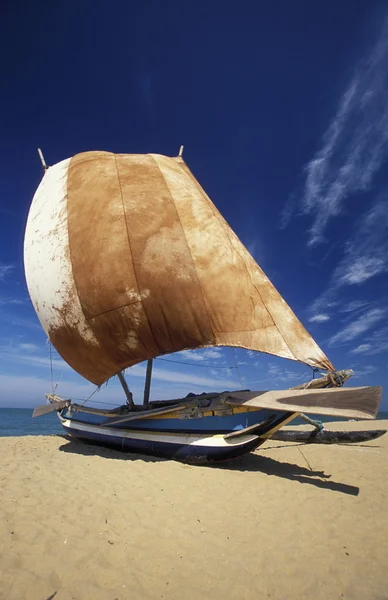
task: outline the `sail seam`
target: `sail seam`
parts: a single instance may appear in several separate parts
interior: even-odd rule
[[[207,305],[201,283],[195,266],[195,262],[191,250],[181,218],[179,211],[174,199],[169,185],[159,165],[157,160],[151,155],[158,169],[161,174],[169,193],[175,209],[179,221],[189,254],[191,258],[192,263],[194,272],[198,285],[199,290],[203,301],[206,314],[209,324],[210,329],[215,342],[215,333],[214,333],[211,319],[210,319]]]
[[[185,170],[188,173],[196,187],[202,192],[203,192],[213,213],[223,230],[229,233],[226,229],[225,224],[234,236],[246,250],[245,246],[230,227],[222,215],[218,211],[209,197],[189,169],[183,159],[182,160]],[[309,363],[303,361],[296,357],[294,352],[286,341],[271,312],[264,302],[259,288],[252,282],[253,287],[257,292],[261,300],[262,304],[277,330],[285,346],[294,358],[295,361],[311,366]],[[322,350],[311,335],[302,324],[291,308],[287,305],[295,319],[299,322],[308,335],[318,348],[328,362],[330,362]],[[246,270],[249,272],[243,256],[241,254],[239,248],[234,246],[230,237],[230,235],[227,235],[232,250],[236,252],[242,261]],[[279,294],[278,292],[271,282],[270,282],[275,291]],[[263,273],[265,275],[261,268],[257,265],[256,265]]]
[[[128,225],[126,217],[126,213],[121,184],[119,169],[118,168],[116,154],[114,154],[114,157],[117,175],[119,186],[120,191],[120,195],[122,203],[123,211],[128,243],[131,256],[131,260],[132,264],[138,292],[140,295],[140,288],[134,261],[133,255],[129,233]],[[148,324],[149,330],[154,341],[156,347],[159,348],[159,344],[157,342],[154,335],[148,315],[144,305],[142,301],[140,300],[141,305],[143,309]]]
[[[196,186],[201,192],[203,191],[206,198],[212,211],[214,216],[219,223],[222,229],[228,233],[225,227],[224,218],[219,214],[210,198],[203,189],[198,182],[182,159],[182,161],[188,173]],[[264,302],[260,291],[257,286],[252,283],[253,286],[256,290],[261,300],[262,304],[277,330],[286,347],[294,357],[294,353],[289,346],[285,340],[276,323],[273,316]],[[230,238],[230,235],[227,235],[228,240],[233,252],[236,251],[238,255],[242,261],[246,270],[248,271],[248,269],[243,256],[240,255],[239,249],[234,247]],[[258,329],[246,330],[249,331],[255,331]],[[230,229],[235,236],[233,231],[229,226]],[[241,244],[245,247],[239,239]]]
[[[142,304],[141,300],[134,300],[132,301],[126,302],[126,303],[106,310],[99,313],[86,318],[86,321],[90,321],[111,312],[130,306],[137,304]]]

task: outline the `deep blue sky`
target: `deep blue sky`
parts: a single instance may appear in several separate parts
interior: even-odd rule
[[[388,174],[386,161],[388,142],[388,10],[385,2],[369,1],[312,2],[308,0],[260,2],[121,0],[108,3],[100,0],[62,3],[7,0],[0,8],[1,93],[0,98],[0,406],[39,404],[51,385],[46,342],[28,298],[22,260],[24,230],[30,202],[42,175],[36,147],[42,147],[48,165],[88,149],[132,153],[155,152],[175,156],[183,143],[185,160],[222,213],[338,369],[354,367],[353,385],[383,384],[388,390],[388,277]],[[152,391],[154,397],[174,396],[192,391],[241,386],[234,369],[197,368],[158,361]],[[244,385],[254,388],[287,387],[310,377],[309,368],[264,356],[236,352]],[[55,358],[54,380],[60,382],[59,393],[84,396],[93,389]],[[233,350],[174,357],[178,360],[217,367],[235,365]],[[127,374],[131,387],[139,394],[142,384],[142,366]],[[99,394],[108,401],[120,398],[115,383]]]

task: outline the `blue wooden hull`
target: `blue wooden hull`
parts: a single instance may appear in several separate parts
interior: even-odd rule
[[[141,440],[131,438],[127,436],[119,438],[112,436],[107,433],[101,433],[82,431],[75,427],[69,432],[65,426],[65,431],[78,439],[92,444],[110,448],[124,452],[139,454],[149,455],[161,458],[170,459],[194,464],[202,464],[235,458],[252,451],[265,442],[265,439],[256,437],[238,445],[231,445],[225,448],[206,446],[199,446],[197,447],[183,441],[174,443],[167,441],[156,441],[151,439]]]
[[[143,431],[162,431],[168,433],[180,432],[181,433],[201,433],[218,434],[241,430],[266,420],[277,411],[271,410],[260,409],[243,412],[240,412],[226,416],[203,416],[196,418],[191,417],[173,416],[169,418],[151,418],[135,420],[131,420],[130,425],[130,430]],[[128,429],[128,422],[124,422],[111,425],[107,421],[106,416],[98,414],[92,414],[85,412],[77,412],[73,413],[66,410],[62,415],[71,419],[73,423],[87,424],[100,426],[103,424],[116,429]],[[117,419],[117,414],[111,420]],[[290,413],[284,412],[285,415]]]
[[[150,455],[192,463],[204,463],[232,459],[254,450],[266,441],[270,434],[294,417],[294,413],[262,410],[242,412],[228,416],[209,416],[195,419],[163,418],[133,420],[129,423],[118,423],[110,425],[106,423],[106,416],[86,413],[72,413],[65,409],[59,416],[64,429],[69,435],[90,443],[101,445],[122,451]]]

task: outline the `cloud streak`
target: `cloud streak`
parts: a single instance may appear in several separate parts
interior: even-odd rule
[[[352,235],[345,245],[344,253],[342,258],[333,272],[326,291],[316,299],[311,308],[311,312],[316,312],[327,306],[330,301],[334,298],[339,289],[348,286],[360,286],[375,277],[388,272],[388,203],[387,199],[388,193],[382,193],[371,207],[356,222]],[[351,302],[340,308],[340,312],[349,312],[358,311],[367,306],[368,302],[358,300]]]
[[[368,376],[369,375],[376,372],[377,370],[376,366],[370,365],[366,365],[362,366],[355,366],[353,370],[354,372],[353,379],[357,379]]]
[[[386,316],[387,310],[375,308],[368,311],[333,336],[329,341],[330,346],[337,344],[349,342],[369,330]]]
[[[376,355],[384,352],[388,351],[388,326],[379,327],[379,328],[371,334],[366,337],[363,343],[359,345],[350,351],[352,355],[353,354],[368,356]]]
[[[344,256],[334,272],[333,281],[337,287],[345,285],[357,285],[362,284],[374,277],[388,271],[388,208],[387,195],[385,191],[374,204],[359,220],[356,226],[354,234],[346,244]]]
[[[222,351],[218,349],[214,349],[210,348],[211,349],[188,350],[180,351],[171,356],[174,357],[188,359],[191,361],[199,361],[197,362],[207,361],[218,360],[223,358]]]
[[[341,305],[340,312],[343,313],[350,313],[357,312],[364,309],[365,308],[371,303],[367,301],[357,300],[356,301],[352,301],[342,306]]]
[[[312,246],[324,241],[324,232],[329,220],[341,213],[348,198],[353,194],[366,191],[370,188],[373,178],[385,160],[388,148],[388,104],[386,100],[388,87],[388,16],[384,21],[379,37],[370,53],[359,63],[352,78],[339,103],[335,116],[324,134],[321,146],[305,168],[305,180],[304,189],[300,204],[303,213],[313,215],[313,223],[309,231],[308,245]],[[290,215],[290,204],[285,207],[283,218]],[[365,265],[360,264],[360,278],[365,271]]]
[[[236,382],[230,379],[213,378],[201,376],[184,372],[166,370],[158,368],[154,368],[152,372],[152,378],[156,380],[174,383],[180,383],[203,388],[208,390],[223,387],[227,388],[236,387]],[[146,371],[145,366],[137,365],[126,371],[128,378],[133,377],[145,377]],[[173,388],[170,392],[174,393]]]
[[[33,344],[25,343],[20,345],[20,352],[17,347],[12,350],[10,347],[0,347],[0,357],[2,361],[10,361],[16,363],[28,365],[38,368],[50,369],[51,364],[54,370],[54,378],[57,376],[58,372],[63,370],[72,371],[71,367],[58,356],[58,358],[54,357],[50,360],[49,356],[44,357],[33,353],[38,348]],[[152,379],[165,382],[184,384],[203,388],[208,390],[223,387],[225,388],[236,387],[236,381],[228,378],[216,377],[208,377],[195,374],[164,369],[153,367]],[[142,365],[136,365],[126,370],[128,380],[133,377],[144,379],[146,374],[146,367]],[[171,393],[175,393],[172,388]]]
[[[310,321],[308,322],[312,322],[321,323],[326,322],[330,320],[330,318],[327,314],[321,313],[322,314],[318,314],[314,315],[308,319]]]
[[[362,354],[366,353],[371,349],[371,345],[369,344],[362,344],[351,350],[352,355],[353,354]]]
[[[13,298],[1,297],[0,300],[0,306],[5,305],[24,305],[25,303],[24,301],[19,299]]]
[[[23,344],[19,347],[28,353],[24,354],[15,349],[13,351],[5,347],[0,348],[0,357],[2,361],[12,362],[15,364],[21,364],[48,369],[52,366],[56,370],[71,370],[68,364],[60,358],[54,358],[50,361],[49,357],[40,356],[32,354],[32,348],[33,344]]]
[[[12,271],[14,268],[14,266],[9,264],[0,263],[0,282],[3,282],[6,278]]]

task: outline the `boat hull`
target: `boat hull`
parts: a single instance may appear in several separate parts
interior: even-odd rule
[[[161,458],[172,459],[188,463],[202,464],[232,459],[255,450],[268,439],[272,433],[295,416],[289,413],[281,413],[267,423],[260,420],[257,424],[257,428],[250,426],[248,431],[241,430],[233,437],[220,433],[216,434],[200,433],[173,432],[128,429],[97,426],[72,420],[59,414],[60,421],[67,434],[80,440],[90,443],[126,452],[150,455]]]
[[[67,417],[74,424],[112,427],[118,429],[140,431],[161,431],[166,433],[209,434],[226,434],[232,431],[243,429],[265,421],[269,418],[285,414],[291,414],[288,412],[254,408],[245,409],[228,407],[215,411],[208,408],[191,407],[187,409],[183,408],[177,413],[169,412],[163,415],[138,419],[131,417],[130,426],[124,415],[122,422],[119,415],[113,414],[107,418],[105,414],[88,412],[88,410],[80,411],[73,406],[63,411],[62,416]]]

